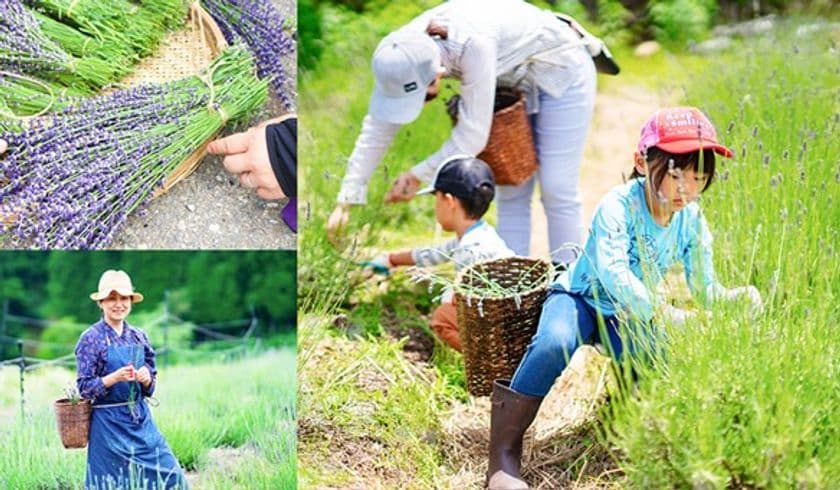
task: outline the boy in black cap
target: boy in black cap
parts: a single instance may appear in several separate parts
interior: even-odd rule
[[[401,266],[415,265],[425,267],[436,265],[451,261],[455,264],[456,272],[477,262],[512,256],[513,252],[499,236],[494,228],[482,219],[495,195],[495,184],[492,172],[485,162],[471,156],[457,155],[450,158],[440,166],[432,186],[422,190],[417,195],[435,193],[435,211],[437,221],[445,231],[454,232],[458,237],[438,246],[424,247],[393,253],[382,254],[370,262],[373,266],[385,269]],[[445,343],[460,352],[461,348],[452,289],[448,287],[441,299],[442,304],[432,313],[431,328]]]

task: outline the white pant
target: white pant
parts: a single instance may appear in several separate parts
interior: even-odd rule
[[[592,116],[596,90],[596,74],[593,62],[585,50],[581,48],[578,67],[571,67],[578,75],[560,98],[554,98],[541,91],[539,97],[539,112],[531,118],[539,166],[537,174],[519,186],[498,186],[496,194],[498,215],[497,228],[500,235],[509,247],[517,254],[525,256],[529,254],[531,226],[531,203],[535,180],[539,178],[542,201],[548,221],[549,244],[553,261],[567,262],[575,258],[575,252],[568,250],[559,251],[562,244],[569,242],[580,244],[583,237],[582,210],[578,184],[585,143]]]

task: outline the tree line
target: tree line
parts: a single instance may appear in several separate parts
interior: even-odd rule
[[[166,294],[168,312],[186,321],[197,323],[210,323],[251,316],[253,311],[260,323],[262,332],[267,335],[294,330],[296,319],[296,256],[294,252],[268,251],[108,251],[86,252],[53,251],[49,252],[15,251],[0,253],[0,307],[5,306],[7,315],[50,320],[74,321],[90,324],[100,319],[100,310],[88,296],[97,289],[99,278],[106,269],[122,269],[130,275],[135,289],[145,296],[144,302],[134,305],[133,312],[149,311],[160,307]],[[34,328],[22,322],[4,322],[2,334],[9,337],[38,338]]]

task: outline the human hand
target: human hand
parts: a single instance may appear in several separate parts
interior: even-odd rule
[[[347,204],[338,204],[330,215],[327,222],[327,238],[336,246],[338,238],[341,235],[349,220],[350,214],[350,206]]]
[[[114,371],[103,378],[103,382],[108,388],[119,382],[126,382],[135,380],[135,376],[136,374],[132,365],[129,364]]]
[[[740,301],[746,299],[749,303],[750,312],[751,316],[755,317],[763,311],[763,304],[761,296],[758,289],[751,285],[729,289],[724,293],[724,297],[728,300],[733,301]]]
[[[143,367],[135,371],[136,380],[141,383],[144,387],[148,388],[152,381],[151,374],[149,370],[145,365]]]
[[[271,166],[266,138],[266,126],[273,121],[268,121],[243,132],[234,134],[211,142],[207,149],[210,154],[225,155],[223,163],[227,171],[238,175],[242,187],[255,189],[260,198],[269,200],[280,199],[286,197],[282,190]]]
[[[2,139],[0,139],[0,155],[4,154],[7,150],[8,149],[8,145],[6,141]]]
[[[421,186],[421,182],[418,177],[409,171],[400,175],[396,180],[386,196],[386,203],[393,203],[401,201],[408,201],[413,198]]]
[[[395,266],[390,259],[390,254],[386,253],[383,253],[368,261],[362,263],[366,268],[370,268],[374,273],[378,274],[389,275],[391,269]]]
[[[675,307],[667,303],[662,310],[662,316],[665,321],[673,325],[680,326],[684,325],[687,320],[696,316],[693,312]]]

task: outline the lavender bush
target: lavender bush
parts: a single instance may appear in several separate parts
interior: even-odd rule
[[[229,44],[244,43],[256,58],[259,78],[269,81],[274,95],[288,107],[292,106],[291,101],[285,90],[287,77],[281,61],[284,56],[294,51],[295,47],[293,39],[284,32],[283,28],[285,20],[270,0],[202,0],[202,4],[216,21]]]
[[[234,47],[227,50],[201,75],[165,84],[142,86],[95,98],[74,100],[59,114],[38,120],[24,131],[0,133],[0,137],[9,142],[9,152],[0,162],[0,222],[5,221],[2,232],[20,245],[41,248],[89,249],[107,246],[128,215],[144,205],[172,171],[229,120],[239,118],[260,107],[266,100],[266,82],[256,79],[252,57],[244,48]]]

